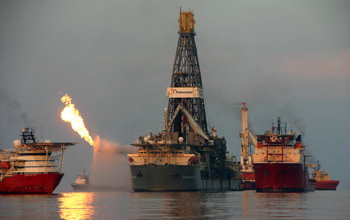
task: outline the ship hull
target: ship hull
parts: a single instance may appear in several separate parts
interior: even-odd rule
[[[92,190],[93,186],[90,184],[71,184],[71,186],[72,186],[74,190],[79,191],[88,191]]]
[[[119,191],[126,190],[122,187],[116,186],[99,186],[91,184],[71,184],[71,185],[75,191],[87,191],[91,192],[102,191]]]
[[[255,182],[255,173],[253,172],[242,172],[242,182],[239,189],[242,190],[254,190],[256,189]]]
[[[56,188],[59,184],[64,174],[62,173],[48,173],[46,174],[16,174],[10,177],[5,177],[0,183],[0,194],[51,194]]]
[[[316,190],[336,190],[337,185],[338,187],[339,181],[332,180],[330,181],[317,181],[317,185]]]
[[[197,191],[201,190],[201,183],[200,168],[186,165],[131,165],[132,186],[133,190],[137,192],[142,191]]]
[[[211,177],[205,176],[201,176],[201,171],[199,167],[197,167],[186,165],[130,165],[132,180],[132,188],[135,192],[150,191],[220,191],[238,190],[241,180],[240,178],[234,178],[234,177],[221,179],[214,175]]]
[[[300,163],[254,163],[255,174],[256,190],[258,192],[299,192],[314,191],[316,187],[316,181],[308,178],[308,172],[303,170],[303,165]]]
[[[239,187],[239,190],[256,190],[255,182],[249,181],[245,181],[241,183]]]

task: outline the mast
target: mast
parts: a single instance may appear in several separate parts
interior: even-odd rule
[[[33,129],[31,128],[24,128],[22,131],[21,137],[22,135],[22,140],[24,144],[29,143],[36,143],[36,142]]]
[[[177,137],[183,137],[186,142],[187,139],[187,133],[193,131],[188,119],[184,113],[175,115],[176,108],[180,105],[185,108],[204,132],[208,134],[203,92],[203,87],[197,53],[197,49],[194,37],[196,34],[194,30],[194,25],[195,23],[193,11],[181,11],[180,8],[179,26],[179,30],[178,32],[179,36],[173,68],[172,77],[170,86],[167,90],[167,95],[169,98],[167,112],[167,117],[168,122],[173,119],[173,116],[176,115],[174,121],[169,128],[169,132],[178,133]]]

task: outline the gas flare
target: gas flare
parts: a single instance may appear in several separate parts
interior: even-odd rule
[[[79,112],[75,107],[75,105],[70,101],[72,100],[67,94],[61,98],[62,104],[63,102],[66,106],[61,113],[61,117],[63,121],[70,122],[74,131],[75,131],[83,138],[92,146],[94,146],[94,142],[90,135],[89,136],[89,132],[85,127],[84,122]]]

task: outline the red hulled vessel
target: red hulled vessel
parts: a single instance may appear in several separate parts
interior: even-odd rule
[[[314,191],[316,187],[316,180],[312,179],[309,179],[308,167],[312,166],[305,163],[305,159],[306,155],[303,154],[305,147],[301,140],[301,135],[297,136],[292,130],[286,135],[286,122],[284,127],[281,128],[280,118],[278,117],[277,128],[273,125],[271,131],[267,131],[264,135],[257,135],[257,146],[253,155],[253,162],[255,173],[256,192],[297,192]]]
[[[317,161],[317,168],[315,165],[315,168],[313,172],[312,173],[312,179],[316,180],[317,185],[316,190],[335,190],[339,183],[339,180],[330,180],[330,178],[327,171],[326,170],[322,170],[320,169],[321,167],[319,161]]]
[[[64,151],[71,146],[77,143],[54,143],[48,140],[43,143],[36,142],[33,131],[29,128],[22,129],[21,141],[17,140],[13,142],[15,149],[0,149],[0,194],[51,194],[59,184],[64,174],[62,172]],[[60,169],[58,166],[60,161]]]

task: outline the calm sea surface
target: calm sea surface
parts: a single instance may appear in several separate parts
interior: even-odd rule
[[[350,190],[338,190],[336,191],[318,191],[306,193],[257,193],[253,191],[228,192],[222,193],[187,192],[141,193],[129,192],[59,192],[55,195],[0,195],[0,219],[115,219],[350,219]]]

